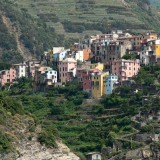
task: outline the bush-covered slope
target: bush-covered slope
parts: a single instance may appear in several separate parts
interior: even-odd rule
[[[18,9],[16,5],[7,0],[1,0],[0,3],[0,47],[3,61],[21,61],[23,57],[17,57],[20,55],[18,46],[17,42],[16,35],[18,35],[18,41],[19,43],[24,45],[24,46],[30,53],[36,57],[36,56],[40,56],[44,51],[50,49],[54,44],[54,46],[63,44],[65,41],[63,37],[56,34],[53,28],[48,27],[43,23],[40,20],[32,18],[25,10],[26,9]],[[14,56],[17,55],[16,57]]]

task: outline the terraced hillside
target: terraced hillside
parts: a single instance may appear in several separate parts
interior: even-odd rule
[[[74,33],[74,36],[76,35],[75,33],[77,32],[86,34],[86,31],[95,30],[106,32],[112,28],[125,29],[130,29],[134,31],[144,30],[158,30],[157,26],[160,22],[156,12],[152,8],[148,2],[148,0],[44,0],[14,0],[15,3],[29,12],[33,17],[40,17],[44,21],[50,26],[55,28],[58,33],[64,34],[65,32],[70,33]],[[66,34],[72,36],[73,34]],[[154,12],[154,17],[153,15]]]
[[[150,0],[150,3],[155,6],[160,7],[160,1],[158,0]]]
[[[135,84],[128,86],[122,86],[117,88],[112,95],[105,96],[100,100],[87,99],[89,95],[81,90],[76,83],[68,84],[64,87],[55,88],[51,89],[44,93],[36,92],[33,91],[32,81],[22,78],[24,79],[19,80],[19,84],[14,84],[8,91],[6,86],[6,91],[2,91],[2,95],[4,95],[4,100],[0,98],[2,102],[6,100],[4,107],[7,109],[7,113],[15,110],[16,109],[34,118],[36,124],[30,122],[29,129],[34,133],[30,137],[27,133],[27,137],[31,140],[35,140],[36,137],[34,136],[38,126],[41,126],[42,132],[37,137],[39,142],[49,147],[56,147],[56,140],[61,138],[61,139],[70,149],[76,153],[81,160],[86,160],[85,155],[89,152],[99,151],[103,153],[103,160],[120,160],[131,159],[133,158],[132,153],[137,153],[138,158],[144,160],[139,153],[147,150],[150,160],[158,160],[160,157],[155,157],[160,151],[160,141],[157,141],[155,145],[155,139],[146,138],[156,134],[160,134],[160,99],[159,95],[160,91],[160,66],[156,65],[157,66],[150,66],[142,67],[138,75],[134,78]],[[33,141],[29,142],[34,149],[34,141]],[[4,140],[0,139],[0,145]],[[32,153],[33,159],[36,156]],[[137,139],[140,135],[141,140]],[[139,91],[136,94],[135,90]],[[0,117],[3,121],[3,117]],[[27,150],[29,156],[28,148]]]

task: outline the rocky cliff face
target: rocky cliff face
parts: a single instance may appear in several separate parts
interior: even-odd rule
[[[14,130],[10,131],[10,135],[14,135],[14,139],[12,141],[12,145],[13,147],[11,151],[7,153],[0,154],[0,160],[80,160],[80,158],[78,156],[71,152],[69,148],[64,144],[63,144],[61,140],[56,140],[57,148],[47,148],[46,146],[42,145],[37,141],[38,135],[38,134],[42,132],[41,127],[42,126],[37,126],[34,132],[30,132],[29,129],[29,125],[27,124],[31,123],[34,124],[34,120],[30,117],[25,116],[23,117],[17,117],[18,121],[17,123],[13,123],[13,124],[17,125],[11,128]]]
[[[30,141],[25,140],[21,141],[21,142],[18,147],[17,145],[16,152],[12,153],[5,154],[1,154],[0,157],[1,160],[14,160],[12,159],[19,160],[80,160],[80,158],[75,155],[75,154],[71,152],[69,148],[60,141],[57,141],[58,148],[54,149],[50,149],[43,146],[35,139],[34,139]]]
[[[60,141],[57,141],[58,148],[54,149],[49,149],[37,142],[36,139],[33,139],[33,140],[29,142],[30,141],[22,141],[18,148],[17,149],[16,160],[80,160],[80,158],[75,155],[75,154],[71,152],[69,148]],[[6,159],[4,158],[3,158],[4,160]]]

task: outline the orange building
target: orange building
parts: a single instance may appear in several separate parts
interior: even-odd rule
[[[91,56],[91,50],[89,49],[83,49],[83,57],[84,61],[90,60]]]
[[[145,37],[145,39],[149,39],[156,40],[158,37],[159,36],[155,33],[149,33],[151,34],[147,34]]]

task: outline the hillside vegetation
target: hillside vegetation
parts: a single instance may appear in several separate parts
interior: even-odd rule
[[[160,100],[158,94],[160,90],[159,79],[160,75],[159,66],[148,66],[146,67],[142,67],[138,75],[134,78],[136,83],[135,85],[118,87],[112,95],[104,97],[99,101],[87,102],[88,94],[80,90],[78,86],[74,83],[66,85],[66,87],[54,88],[45,93],[34,93],[31,81],[23,78],[19,80],[19,83],[12,86],[9,91],[4,90],[2,93],[3,110],[2,119],[6,121],[6,114],[13,115],[17,113],[31,115],[36,123],[31,123],[30,130],[31,132],[35,132],[36,125],[41,125],[42,131],[38,137],[38,141],[42,144],[44,144],[48,147],[56,147],[55,140],[61,138],[65,144],[71,148],[76,154],[80,156],[82,160],[85,159],[85,154],[92,151],[100,151],[108,147],[113,147],[113,144],[120,144],[120,151],[113,150],[113,154],[104,155],[104,159],[108,159],[121,153],[126,153],[132,149],[140,149],[152,145],[154,146],[154,143],[150,142],[146,144],[138,141],[134,140],[134,136],[138,133],[142,134],[146,133],[151,134],[160,132],[155,128],[159,126],[159,121],[156,117],[152,120],[147,120],[147,115],[151,113],[156,115],[160,110]],[[4,134],[7,137],[6,142],[7,148],[2,147],[2,151],[10,149],[8,136]],[[133,117],[141,112],[141,116],[139,121],[132,121]],[[147,122],[144,127],[139,124],[143,122]],[[3,126],[7,125],[2,120]],[[144,104],[144,97],[146,100],[147,96],[147,100]],[[119,156],[119,160],[124,158]],[[2,139],[0,144],[4,143]],[[138,92],[134,92],[136,88]],[[2,132],[7,134],[4,130]],[[158,147],[160,144],[157,143]]]
[[[160,18],[157,13],[157,11],[153,9],[148,0],[66,0],[51,0],[53,1],[48,0],[42,1],[44,0],[14,0],[15,3],[21,8],[25,9],[28,13],[34,17],[38,17],[49,26],[55,28],[56,32],[63,34],[65,34],[70,37],[78,35],[76,34],[81,32],[81,36],[87,34],[87,31],[93,30],[92,35],[96,29],[98,31],[106,32],[112,29],[129,29],[135,32],[143,31],[150,30],[155,30],[159,31],[158,26],[160,22]]]
[[[46,50],[47,50],[53,46],[57,46],[61,44],[65,45],[66,43],[62,35],[60,36],[56,34],[53,28],[50,28],[45,25],[41,20],[32,18],[26,11],[25,9],[17,9],[17,6],[7,0],[1,0],[0,3],[0,46],[1,60],[4,62],[20,62],[26,57],[30,55],[34,57],[38,57]]]
[[[20,61],[39,57],[46,50],[50,49],[54,46],[64,46],[68,47],[73,42],[78,41],[76,40],[83,37],[86,35],[103,32],[105,33],[113,29],[128,29],[132,32],[138,33],[151,30],[159,31],[159,17],[156,10],[150,6],[148,0],[106,0],[87,0],[83,1],[79,0],[67,0],[69,1],[62,0],[58,1],[54,0],[53,1],[47,0],[44,1],[40,0],[1,0],[0,3],[0,57],[3,62],[22,62]]]

